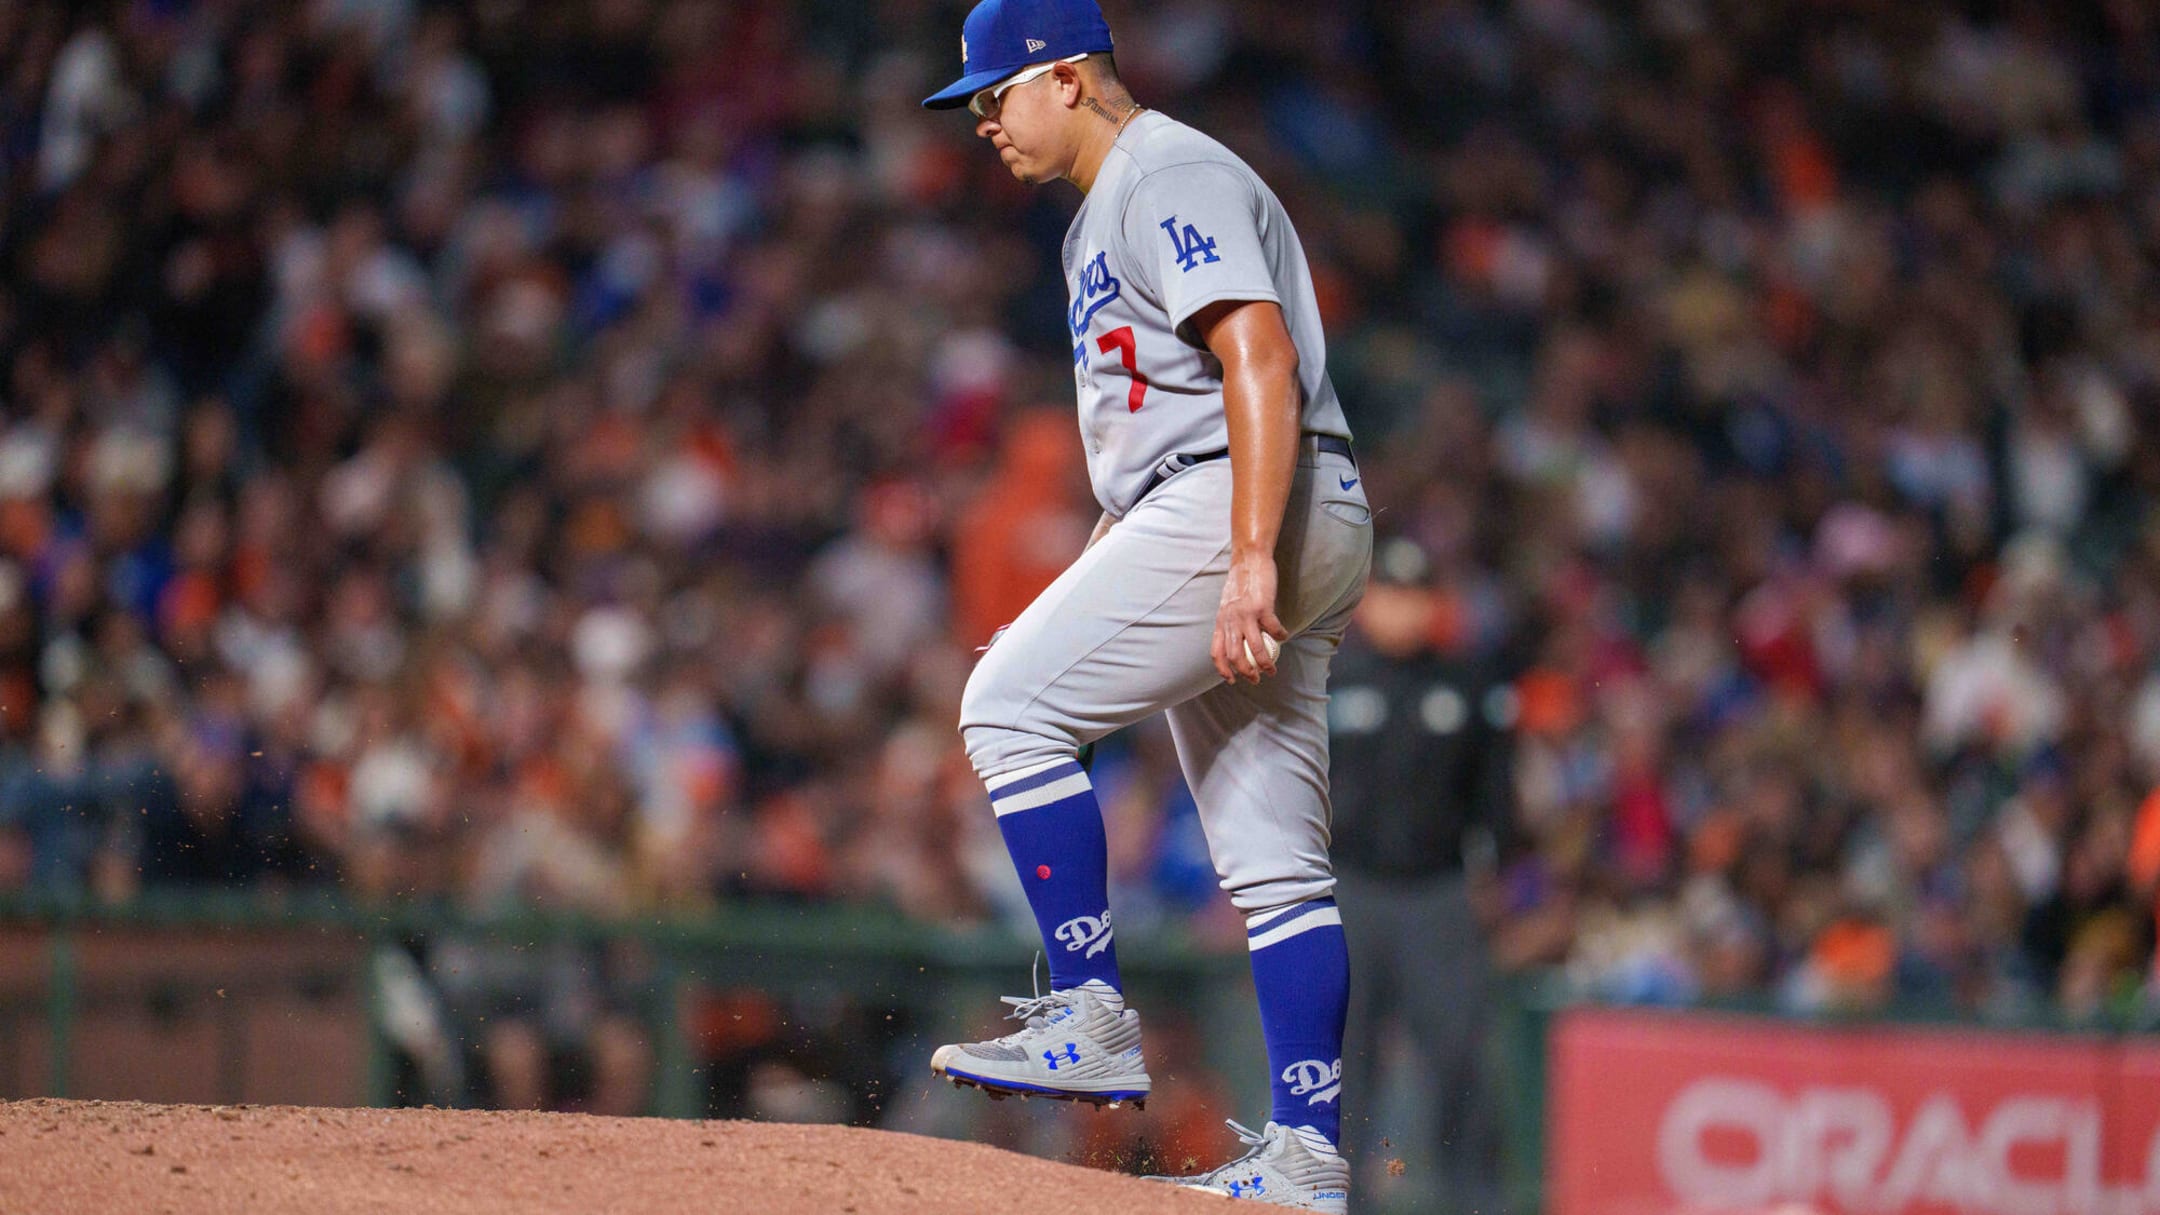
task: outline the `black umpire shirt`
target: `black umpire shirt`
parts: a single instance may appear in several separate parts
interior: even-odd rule
[[[1377,876],[1408,879],[1460,873],[1473,838],[1481,836],[1492,846],[1505,842],[1512,819],[1511,741],[1515,710],[1514,692],[1491,660],[1449,658],[1428,651],[1392,659],[1367,646],[1353,631],[1336,657],[1331,679],[1329,713],[1333,807],[1331,852],[1337,865]]]

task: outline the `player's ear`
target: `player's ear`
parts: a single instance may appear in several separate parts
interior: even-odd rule
[[[1052,70],[1061,104],[1068,109],[1077,108],[1086,94],[1085,82],[1076,65],[1059,61]]]

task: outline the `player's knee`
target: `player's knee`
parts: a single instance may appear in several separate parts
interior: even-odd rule
[[[979,776],[986,780],[1002,773],[1061,758],[1071,758],[1077,754],[1077,746],[1069,740],[1061,740],[1051,735],[963,719],[961,730],[964,746],[971,765]]]
[[[1004,703],[1007,699],[990,661],[987,656],[971,673],[962,693],[959,718],[959,727],[964,737],[981,727],[1000,721],[1010,720],[1017,706]]]
[[[994,757],[1005,749],[1005,739],[1001,736],[1008,732],[999,727],[969,723],[963,719],[960,729],[964,747],[970,763],[979,776],[984,775],[986,762],[994,762]]]
[[[987,659],[975,669],[963,693],[959,725],[965,749],[977,775],[987,778],[1016,768],[1076,753],[1077,745],[1041,729],[1029,729],[1019,725],[1027,698],[1011,695],[1008,681],[1000,676],[1000,665]]]

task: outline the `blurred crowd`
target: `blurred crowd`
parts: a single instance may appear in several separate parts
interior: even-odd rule
[[[916,108],[954,66],[961,5],[918,0],[118,0],[0,4],[0,887],[126,896],[143,887],[340,885],[358,895],[618,912],[697,909],[736,896],[858,901],[941,922],[1026,913],[953,723],[974,650],[1076,554],[1096,518],[1073,426],[1056,253],[1076,195],[1017,186],[960,120]],[[1220,137],[1270,180],[1301,227],[1382,529],[1425,550],[1430,646],[1505,663],[1514,692],[1515,801],[1486,899],[1504,965],[1557,965],[1608,998],[1668,1002],[1766,993],[1792,1008],[1873,1008],[1898,998],[2099,1016],[2152,991],[2160,767],[2160,19],[2146,3],[1461,0],[1319,5],[1280,0],[1107,2],[1138,98]],[[1165,735],[1139,728],[1100,758],[1121,925],[1168,920],[1235,939]]]

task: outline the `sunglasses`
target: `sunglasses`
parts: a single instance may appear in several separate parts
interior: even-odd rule
[[[1049,72],[1059,63],[1075,63],[1088,57],[1089,53],[1083,53],[1028,68],[998,84],[976,92],[968,102],[968,111],[979,119],[993,119],[999,111],[1002,96],[1006,91],[1035,79]]]

